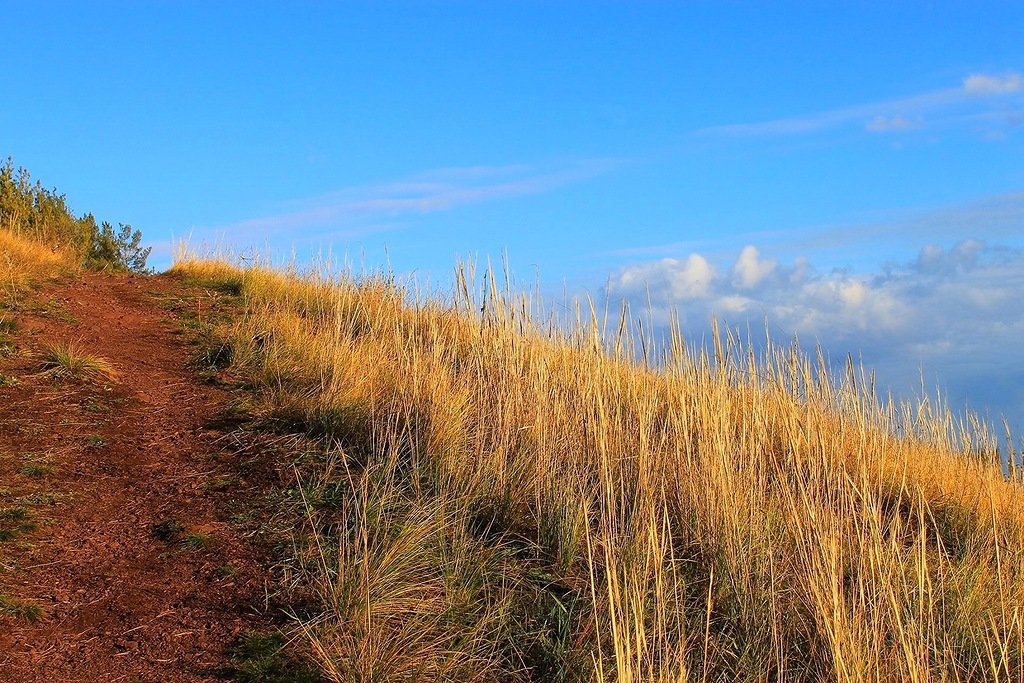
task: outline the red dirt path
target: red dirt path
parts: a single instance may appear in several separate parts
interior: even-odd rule
[[[259,552],[228,519],[235,511],[222,483],[227,474],[221,458],[211,457],[224,449],[216,419],[224,414],[228,394],[195,378],[187,366],[189,351],[174,315],[159,299],[178,298],[192,311],[209,307],[200,294],[167,277],[134,278],[89,274],[32,295],[36,305],[16,313],[18,354],[0,361],[0,372],[18,378],[19,385],[0,388],[0,510],[20,503],[31,509],[38,528],[0,546],[0,596],[31,601],[42,606],[46,615],[36,623],[0,614],[0,681],[202,681],[223,679],[228,650],[243,632],[270,628],[265,601],[267,578]],[[59,382],[36,375],[39,353],[46,343],[76,340],[85,351],[111,360],[120,374],[115,382],[97,383]],[[31,465],[44,468],[32,477]],[[194,549],[183,541],[193,535]]]

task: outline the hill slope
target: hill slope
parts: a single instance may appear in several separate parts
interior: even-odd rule
[[[928,404],[898,405],[875,397],[869,374],[853,367],[834,379],[823,360],[807,358],[795,348],[770,346],[764,356],[724,333],[707,350],[690,348],[678,334],[662,353],[623,316],[602,339],[598,317],[580,313],[568,327],[550,321],[544,308],[495,281],[460,271],[452,298],[422,297],[385,277],[279,272],[183,257],[174,273],[241,298],[240,314],[220,329],[219,349],[253,398],[249,408],[256,421],[272,429],[319,434],[325,445],[318,462],[303,472],[301,493],[309,524],[297,537],[298,579],[313,588],[319,601],[304,629],[331,680],[678,681],[682,680],[911,681],[1020,680],[1024,673],[1024,500],[1015,453],[1006,478],[996,449],[983,432],[955,425],[949,413]]]
[[[169,276],[138,278],[83,274],[52,280],[66,266],[43,259],[5,291],[0,512],[2,672],[20,680],[208,680],[226,676],[262,681],[284,668],[283,680],[406,681],[1021,680],[1024,670],[1024,500],[1015,453],[1007,475],[985,434],[958,429],[940,409],[879,402],[866,374],[851,367],[841,379],[792,348],[771,347],[764,356],[724,334],[707,350],[689,348],[678,337],[661,353],[622,319],[615,334],[602,340],[590,315],[579,315],[575,327],[551,323],[533,301],[462,271],[452,299],[421,298],[387,278],[287,273],[182,256]],[[285,658],[266,666],[258,647],[280,650],[279,641],[241,638],[248,632],[270,632],[285,611],[293,618],[293,649],[315,659],[318,675]],[[33,259],[29,250],[5,252],[9,263]],[[24,283],[48,278],[51,284],[33,292]]]

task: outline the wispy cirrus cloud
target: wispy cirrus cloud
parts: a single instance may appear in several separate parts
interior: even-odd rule
[[[301,230],[304,236],[331,236],[354,237],[400,226],[410,217],[455,209],[462,206],[548,192],[612,171],[624,162],[618,159],[587,159],[554,164],[457,167],[434,169],[389,182],[352,186],[312,198],[288,202],[280,211],[210,228],[206,231],[234,239],[269,238]]]
[[[879,133],[910,130],[920,126],[920,123],[913,121],[902,115],[892,116],[885,116],[879,115],[870,120],[865,126],[866,130],[872,132]]]
[[[953,239],[966,234],[989,240],[1020,239],[1024,232],[1024,190],[986,196],[967,203],[945,206],[875,221],[832,226],[817,226],[811,229],[780,233],[781,240],[798,247],[836,248],[876,242],[883,235],[887,240]]]
[[[811,134],[845,127],[861,129],[871,133],[888,133],[968,121],[980,115],[989,115],[989,126],[1014,126],[1024,109],[1024,79],[1017,71],[1003,74],[971,74],[964,78],[958,87],[945,88],[905,97],[854,105],[807,114],[762,121],[714,126],[695,131],[700,136],[786,136]],[[1001,109],[993,111],[996,105],[1002,105]]]
[[[642,257],[673,256],[697,250],[713,253],[737,248],[740,244],[753,241],[789,251],[808,249],[818,250],[841,249],[875,244],[881,236],[890,246],[902,242],[910,244],[929,239],[955,239],[966,234],[988,240],[1020,240],[1024,233],[1024,190],[985,196],[970,202],[884,216],[874,220],[786,229],[753,231],[714,238],[691,239],[652,245],[628,247],[607,251],[597,255],[637,258]]]
[[[972,74],[964,80],[964,89],[966,93],[973,95],[999,95],[1020,92],[1024,86],[1024,80],[1019,73],[1010,73],[1002,76],[996,76],[984,74]]]

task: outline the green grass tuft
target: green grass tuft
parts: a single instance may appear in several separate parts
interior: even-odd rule
[[[22,522],[31,518],[31,511],[27,508],[21,505],[12,507],[0,509],[0,523],[7,522]]]
[[[196,551],[204,549],[209,545],[210,539],[208,535],[197,532],[193,532],[184,536],[181,541],[181,545],[184,549],[189,550]]]
[[[20,468],[20,473],[29,477],[38,478],[51,474],[55,469],[53,465],[47,463],[35,462],[31,462]]]
[[[23,619],[30,622],[35,622],[42,618],[44,613],[43,609],[40,605],[27,601],[0,595],[0,615],[5,615],[16,618]]]
[[[13,540],[19,537],[22,533],[26,533],[34,530],[36,526],[32,521],[32,512],[29,508],[19,505],[5,508],[0,508],[0,542],[4,542]]]
[[[288,652],[284,638],[279,634],[269,634],[251,633],[245,635],[232,656],[236,680],[242,683],[315,683],[321,679],[311,667]]]

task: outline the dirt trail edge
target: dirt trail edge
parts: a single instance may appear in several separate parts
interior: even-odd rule
[[[139,278],[86,274],[75,280],[52,286],[33,296],[33,304],[15,312],[17,353],[0,360],[0,369],[9,379],[0,392],[0,515],[6,519],[9,539],[0,544],[0,681],[210,681],[230,677],[228,651],[243,633],[271,628],[265,598],[268,579],[259,551],[229,519],[240,510],[231,509],[230,475],[218,454],[224,450],[226,391],[198,380],[188,368],[189,348],[166,301],[177,298],[190,311],[202,306],[199,293],[166,276]],[[51,343],[75,342],[82,351],[110,360],[118,373],[115,381],[63,382],[38,375],[39,354]],[[31,604],[43,609],[34,622]]]

